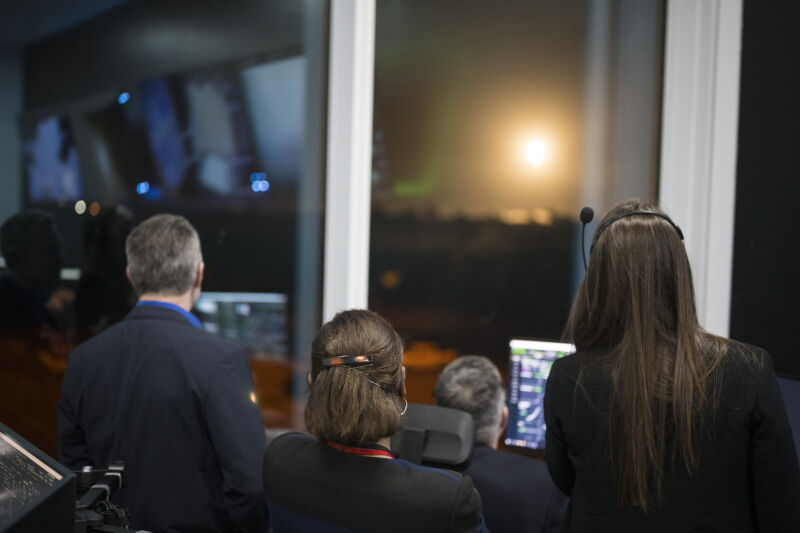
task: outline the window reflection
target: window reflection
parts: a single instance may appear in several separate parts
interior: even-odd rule
[[[55,458],[56,408],[65,364],[73,347],[124,318],[137,299],[126,277],[125,240],[134,225],[156,213],[169,212],[184,215],[199,232],[205,264],[204,296],[195,311],[207,329],[242,345],[249,356],[256,384],[254,396],[267,427],[301,427],[306,367],[311,340],[320,320],[325,91],[327,55],[327,1],[284,4],[271,3],[217,4],[192,8],[154,3],[122,5],[99,15],[91,24],[69,28],[42,41],[27,43],[18,82],[26,104],[17,120],[22,176],[3,176],[3,180],[22,181],[23,200],[0,212],[0,224],[21,216],[2,237],[4,267],[0,273],[0,420]]]
[[[600,212],[628,196],[654,197],[657,180],[664,14],[664,1],[535,2],[505,1],[502,9],[478,0],[433,2],[411,1],[377,3],[376,29],[372,206],[370,256],[370,307],[386,316],[409,342],[409,353],[428,355],[408,357],[410,384],[420,375],[436,374],[448,359],[468,352],[488,355],[505,367],[510,337],[559,339],[573,294],[583,274],[578,213],[585,204]],[[430,387],[424,384],[412,392],[412,401],[431,402]]]

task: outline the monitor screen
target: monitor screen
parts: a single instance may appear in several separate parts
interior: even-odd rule
[[[289,356],[288,337],[287,303],[288,299],[285,294],[271,293],[203,292],[196,304],[194,312],[200,320],[205,330],[240,344],[251,358],[266,360],[287,360]]]
[[[510,344],[508,409],[509,413],[505,441],[506,446],[525,447],[538,450],[545,448],[545,423],[543,409],[543,402],[546,383],[553,361],[576,351],[573,344],[521,339],[511,339]]]
[[[88,128],[81,129],[81,150],[96,182],[122,198],[164,202],[191,199],[218,205],[238,205],[241,201],[278,202],[273,196],[292,194],[302,171],[305,124],[305,57],[291,57],[278,60],[233,62],[207,66],[187,72],[149,78],[129,87],[127,91],[84,114]]]
[[[72,519],[72,505],[74,498],[74,478],[73,474],[22,439],[4,425],[0,424],[0,530],[4,531],[13,526],[25,529],[21,524],[37,525],[39,531],[58,531],[71,529]]]
[[[28,200],[32,202],[60,202],[79,199],[83,192],[83,181],[79,158],[70,121],[63,117],[51,116],[27,125],[23,130],[25,158],[26,191]]]

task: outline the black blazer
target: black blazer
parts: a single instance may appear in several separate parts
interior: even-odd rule
[[[76,348],[69,358],[58,411],[60,460],[74,469],[89,464],[104,468],[112,459],[125,462],[123,487],[113,500],[130,508],[134,527],[160,532],[266,531],[268,526],[260,468],[266,441],[259,410],[251,398],[254,386],[244,353],[234,344],[196,328],[177,311],[153,306],[135,307],[125,319]]]
[[[769,354],[753,347],[758,362],[747,362],[740,347],[732,346],[717,371],[721,373],[717,407],[700,439],[699,466],[695,475],[689,475],[678,459],[674,474],[665,478],[661,504],[646,515],[635,508],[620,509],[617,505],[615,474],[610,461],[608,429],[601,413],[608,412],[610,386],[607,372],[594,366],[585,373],[584,392],[575,388],[578,372],[588,355],[580,352],[555,362],[547,382],[545,400],[547,463],[554,481],[565,493],[572,494],[563,531],[629,531],[778,532],[797,533],[800,529],[800,472],[790,427]]]
[[[553,533],[560,530],[568,499],[554,484],[543,461],[511,453],[496,450],[485,444],[478,444],[475,449],[474,457],[469,467],[465,472],[473,481],[480,495],[487,526],[492,533],[513,533],[517,532],[536,533]]]
[[[328,532],[344,533],[349,531],[418,533],[475,532],[485,531],[479,497],[470,479],[458,473],[415,465],[404,460],[368,457],[344,452],[299,433],[287,433],[273,440],[265,454],[263,474],[266,494],[269,500],[271,521],[275,533]]]

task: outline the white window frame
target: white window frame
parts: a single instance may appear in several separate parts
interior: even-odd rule
[[[712,333],[728,337],[730,312],[734,222],[742,18],[743,0],[670,0],[668,4],[665,51],[660,180],[659,201],[682,228],[693,272],[698,314],[702,326]]]
[[[659,198],[683,230],[694,274],[700,324],[713,333],[728,336],[732,270],[742,13],[742,0],[669,0],[667,8]],[[369,244],[375,15],[375,0],[331,0],[327,164],[323,306],[323,320],[330,319],[339,309],[368,307]]]
[[[368,304],[369,237],[371,199],[371,175],[375,10],[375,0],[331,0],[330,22],[326,196],[323,295],[322,321],[327,321],[338,311],[350,308],[366,308]]]

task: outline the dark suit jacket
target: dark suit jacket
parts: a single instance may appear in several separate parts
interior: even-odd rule
[[[551,479],[544,462],[539,460],[496,450],[485,444],[478,444],[475,449],[474,457],[469,467],[465,472],[473,481],[480,495],[487,526],[492,533],[537,532],[556,532],[560,529],[567,503],[567,498],[555,485]]]
[[[469,478],[454,472],[418,466],[403,460],[367,457],[340,451],[300,433],[287,433],[273,440],[264,457],[264,479],[274,533],[316,532],[346,532],[350,531],[419,533],[474,532],[484,531],[480,499]]]
[[[797,533],[800,529],[800,471],[788,420],[769,355],[761,350],[750,348],[758,360],[748,362],[741,347],[732,346],[718,369],[719,385],[718,405],[700,437],[699,465],[695,475],[689,475],[680,461],[667,470],[660,504],[646,515],[635,508],[618,509],[616,479],[610,460],[608,428],[600,413],[608,413],[610,386],[607,371],[594,365],[585,373],[584,390],[574,391],[578,371],[590,355],[580,352],[557,361],[552,367],[546,388],[545,407],[548,468],[556,484],[571,496],[564,531],[629,531],[778,532]]]
[[[266,442],[259,410],[250,398],[254,383],[243,352],[236,345],[196,328],[176,310],[150,306],[135,307],[125,319],[76,348],[69,358],[59,406],[59,447],[61,462],[74,469],[90,463],[100,469],[113,460],[125,461],[123,487],[113,499],[131,510],[134,527],[161,532],[267,531],[267,512],[263,492],[260,467]]]

